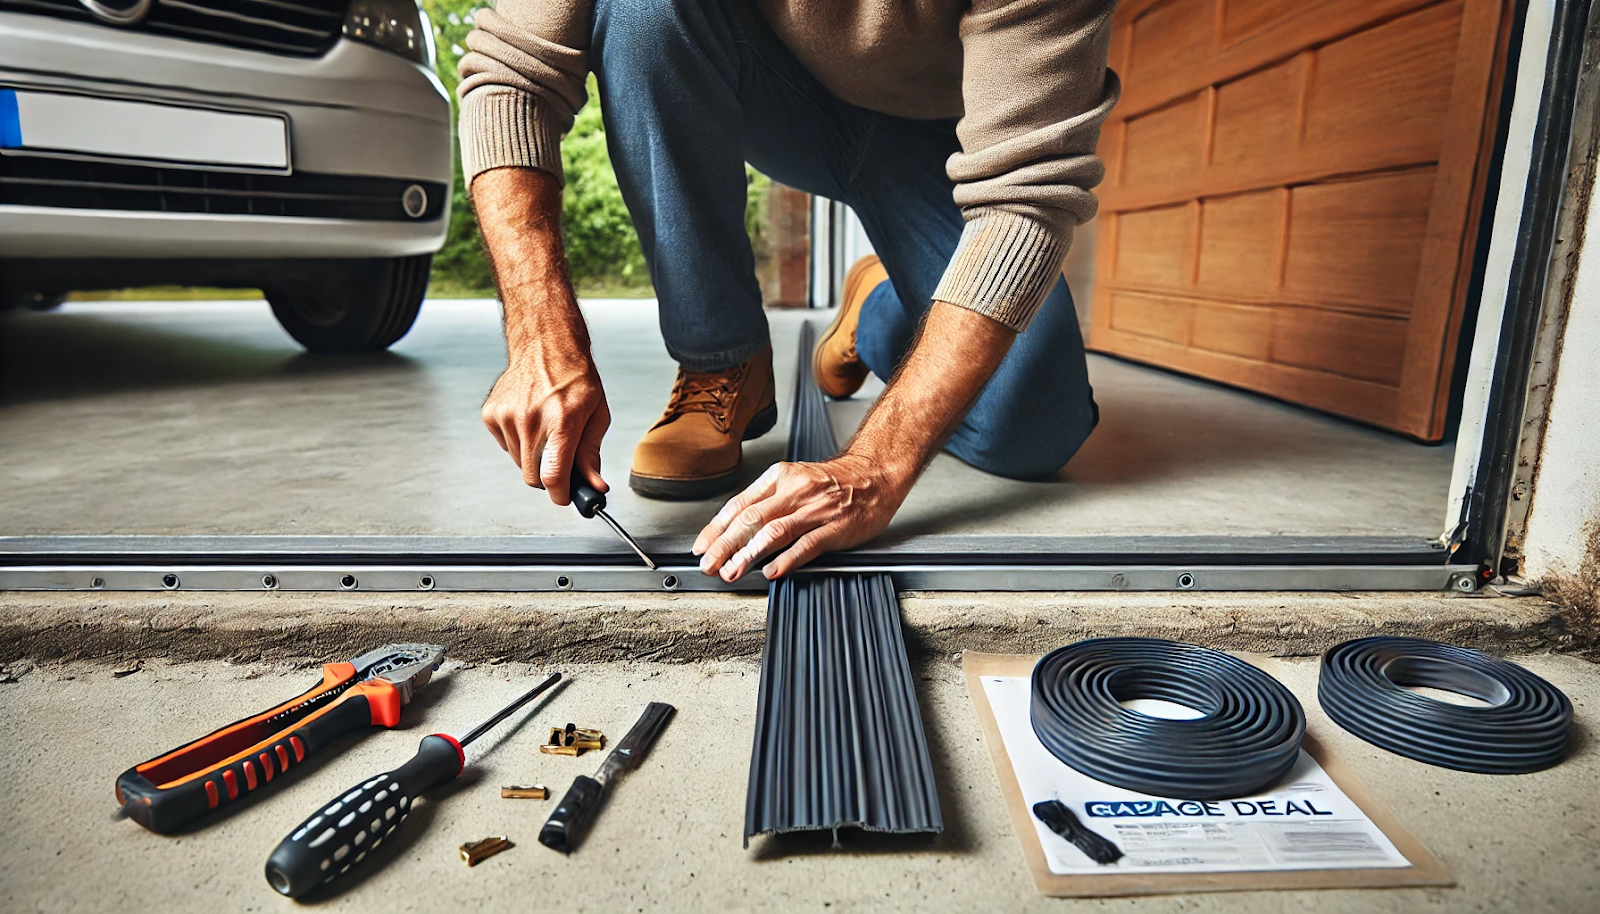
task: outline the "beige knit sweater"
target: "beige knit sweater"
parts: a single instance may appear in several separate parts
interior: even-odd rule
[[[783,42],[822,84],[849,103],[895,116],[924,119],[960,116],[958,135],[962,149],[947,165],[967,225],[934,298],[972,309],[1020,330],[1026,327],[1059,273],[1074,227],[1096,213],[1092,188],[1103,178],[1103,165],[1094,154],[1101,123],[1119,95],[1117,78],[1106,68],[1113,0],[753,0]],[[496,9],[479,12],[462,64],[460,142],[467,181],[485,170],[508,166],[535,167],[561,177],[560,141],[584,101],[594,0],[499,0]]]

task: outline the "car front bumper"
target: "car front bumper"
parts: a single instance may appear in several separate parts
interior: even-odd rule
[[[398,55],[345,39],[321,57],[291,57],[20,13],[0,13],[0,45],[8,49],[0,63],[0,87],[68,92],[284,115],[290,122],[290,165],[293,173],[423,182],[437,187],[445,199],[425,219],[363,219],[0,204],[0,257],[37,259],[134,258],[315,258],[394,257],[431,253],[443,244],[448,228],[452,157],[449,102],[435,74]]]

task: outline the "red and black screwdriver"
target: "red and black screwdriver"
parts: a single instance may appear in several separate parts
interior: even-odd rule
[[[279,844],[266,863],[266,877],[270,885],[283,895],[298,898],[319,886],[334,881],[364,860],[407,818],[414,798],[459,776],[466,760],[462,749],[562,679],[560,673],[554,673],[460,739],[441,733],[423,737],[415,756],[399,768],[372,777],[319,809]]]

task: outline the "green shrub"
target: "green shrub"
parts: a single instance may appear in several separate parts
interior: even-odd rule
[[[653,294],[641,249],[611,167],[594,76],[588,79],[588,103],[579,113],[561,148],[566,176],[563,215],[566,251],[580,295],[645,296]],[[440,296],[492,296],[493,280],[479,236],[477,224],[458,161],[455,167],[452,210],[448,239],[434,259],[429,294]],[[482,0],[423,0],[423,5],[433,23],[438,51],[438,73],[454,104],[458,65],[474,12],[483,6]],[[750,191],[745,220],[759,262],[765,262],[764,224],[769,180],[746,166]]]

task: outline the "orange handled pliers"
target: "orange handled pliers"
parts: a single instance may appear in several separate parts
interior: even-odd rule
[[[344,735],[372,726],[395,727],[404,707],[442,664],[444,646],[392,643],[347,661],[323,665],[323,682],[283,704],[234,723],[190,743],[127,770],[116,781],[116,795],[129,817],[153,832],[172,833],[262,787]]]

